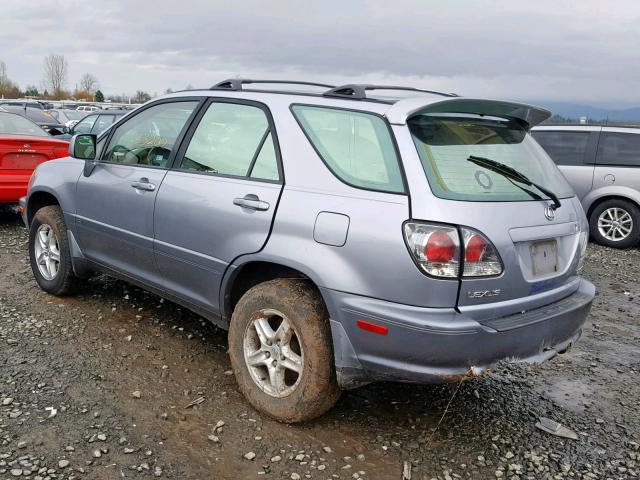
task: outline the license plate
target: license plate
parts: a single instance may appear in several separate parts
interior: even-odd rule
[[[535,277],[545,276],[554,273],[558,271],[558,255],[557,242],[554,240],[535,242],[530,246],[530,250],[532,263],[532,272]]]

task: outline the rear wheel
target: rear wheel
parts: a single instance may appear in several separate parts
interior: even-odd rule
[[[229,351],[233,368],[241,391],[250,403],[258,410],[278,420],[289,423],[304,421],[320,416],[334,405],[340,394],[336,379],[328,315],[322,299],[309,283],[303,280],[279,279],[262,283],[248,290],[242,297],[234,310],[229,332]]]
[[[615,248],[628,248],[637,245],[640,240],[640,211],[636,205],[628,201],[615,199],[611,199],[603,202],[594,209],[590,217],[590,232],[592,239],[603,245]]]
[[[56,295],[65,295],[73,292],[78,280],[73,273],[66,226],[62,210],[57,206],[46,206],[37,211],[30,225],[29,240],[29,249],[30,263],[35,280],[44,291]]]

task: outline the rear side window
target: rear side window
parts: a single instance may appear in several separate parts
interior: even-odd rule
[[[341,180],[354,187],[393,193],[404,193],[404,186],[398,160],[388,126],[382,118],[368,113],[329,108],[294,105],[292,110],[303,130],[328,168]]]
[[[640,134],[609,132],[602,132],[599,140],[598,149],[596,160],[596,164],[607,165],[636,166],[640,166]]]
[[[226,103],[212,103],[202,118],[195,131],[179,168],[212,174],[235,176],[277,181],[279,178],[277,162],[272,136],[266,114],[261,108],[249,105]]]
[[[532,135],[536,141],[540,144],[557,165],[573,166],[585,164],[585,156],[590,133],[586,132],[552,131],[533,131]]]

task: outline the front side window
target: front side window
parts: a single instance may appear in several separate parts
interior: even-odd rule
[[[388,126],[382,118],[368,113],[330,108],[296,105],[291,108],[305,133],[329,169],[340,179],[346,183],[355,187],[394,193],[404,193],[404,185],[395,150]]]
[[[640,134],[617,132],[602,132],[599,141],[596,163],[600,165],[640,166]]]
[[[112,124],[114,120],[114,115],[99,115],[97,120],[94,125],[92,129],[92,133],[98,135],[108,128]]]
[[[162,103],[147,108],[118,126],[112,134],[102,160],[108,162],[149,166],[165,168],[179,136],[190,116],[199,103],[195,101],[185,101],[183,102]]]
[[[553,162],[545,152],[520,124],[513,120],[503,118],[469,115],[418,114],[410,118],[407,122],[432,191],[438,197],[447,199],[473,201],[524,201],[547,197],[544,193],[470,161],[470,157],[481,157],[498,162],[523,174],[531,181],[541,185],[561,198],[573,197],[573,191]]]
[[[589,132],[557,131],[551,131],[543,130],[541,131],[533,131],[532,135],[537,142],[542,146],[555,163],[559,165],[572,166],[583,165],[585,161],[585,155],[590,134]]]
[[[193,135],[180,165],[179,169],[214,174],[245,177],[267,180],[279,180],[278,168],[272,136],[266,113],[260,108],[250,105],[227,103],[212,103],[204,114]]]
[[[73,134],[83,134],[90,133],[97,119],[97,115],[90,115],[85,117],[76,124],[73,129]]]

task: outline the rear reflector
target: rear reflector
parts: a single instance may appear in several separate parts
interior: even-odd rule
[[[384,326],[363,320],[357,320],[357,326],[361,329],[374,333],[382,335],[388,335],[388,328]]]

